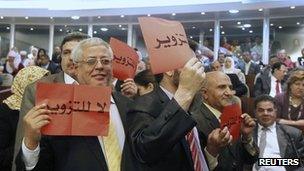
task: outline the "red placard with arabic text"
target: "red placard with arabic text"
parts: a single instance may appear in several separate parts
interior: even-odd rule
[[[240,135],[241,124],[242,120],[241,115],[242,114],[240,106],[237,104],[231,104],[233,105],[225,106],[222,113],[220,117],[221,123],[221,129],[222,129],[226,126],[228,127],[229,131],[233,138],[233,141],[235,141],[239,139]]]
[[[181,23],[177,21],[172,21],[159,18],[149,17],[140,17],[138,18],[142,32],[148,52],[150,60],[152,72],[155,74],[161,73],[183,67],[188,60],[192,57],[194,57],[194,54],[190,48],[188,44],[187,37],[184,29]]]
[[[124,80],[128,78],[134,78],[136,71],[139,57],[135,50],[129,46],[125,43],[121,41],[111,37],[110,41],[110,45],[113,51],[114,56],[113,63],[113,76],[118,79],[120,80]]]
[[[42,128],[41,133],[47,135],[63,135],[67,136],[71,135],[76,136],[106,136],[108,132],[109,120],[109,114],[111,91],[111,87],[97,87],[85,85],[72,85],[53,83],[37,83],[36,92],[36,105],[46,103],[49,110],[54,111],[49,115],[51,118],[51,122],[47,125]]]

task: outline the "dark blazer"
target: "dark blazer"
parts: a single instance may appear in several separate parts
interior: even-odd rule
[[[193,163],[188,144],[184,136],[193,128],[196,123],[190,115],[182,109],[174,99],[170,100],[160,87],[156,87],[154,92],[138,97],[135,101],[135,106],[127,115],[127,122],[129,127],[128,138],[130,142],[133,153],[137,159],[137,163],[142,166],[142,171],[193,171]]]
[[[255,74],[255,75],[259,73],[260,71],[260,66],[258,64],[251,62],[250,61],[249,71],[248,69],[248,74],[247,75],[251,74]],[[245,73],[245,67],[244,70],[241,71],[244,73]]]
[[[108,169],[105,158],[102,151],[98,138],[95,136],[87,137],[89,136],[43,136],[40,142],[40,147],[41,149],[38,162],[33,171],[39,170],[48,171],[46,170],[55,171],[65,171],[69,170],[78,171],[107,171]],[[133,105],[133,102],[119,93],[114,92],[113,97],[119,112],[125,130],[126,132],[126,126],[125,122],[126,118],[125,114],[126,114],[129,107]],[[131,155],[128,143],[126,142],[124,146],[121,165],[122,171],[127,170],[137,170],[136,165],[132,165],[132,155]],[[25,170],[24,164],[21,158],[21,149],[16,160],[17,166],[17,170]]]
[[[54,63],[56,62],[51,61],[50,62],[47,69],[48,70],[52,73],[50,74],[55,74],[60,72],[61,70],[59,66],[58,65],[58,64]]]
[[[248,91],[246,86],[244,86],[246,85],[242,83],[236,74],[225,74],[228,75],[231,81],[232,85],[232,89],[236,91],[236,94],[235,95],[239,97],[244,96],[247,92]]]
[[[256,82],[254,86],[254,96],[256,97],[263,94],[269,94],[271,89],[271,76],[268,72],[262,73],[261,71],[261,74],[257,77]]]
[[[284,158],[297,158],[296,152],[295,151],[292,146],[292,142],[293,142],[298,152],[298,153],[303,160],[304,156],[304,138],[302,132],[298,129],[290,126],[277,123],[276,124],[276,129],[278,141],[280,152],[281,157]],[[258,126],[256,126],[254,133],[254,140],[257,144],[258,140],[257,141],[258,134]],[[287,171],[297,169],[294,167],[286,167]]]
[[[242,171],[245,164],[252,164],[256,162],[258,157],[258,153],[257,153],[253,156],[249,154],[245,148],[243,143],[239,139],[237,142],[233,143],[233,145],[223,148],[220,153],[218,159],[218,164],[216,168],[214,169],[217,171]],[[201,102],[197,105],[192,104],[197,107],[195,107],[191,112],[197,123],[197,127],[199,134],[201,146],[202,150],[206,147],[209,134],[216,128],[220,128],[220,124],[218,120],[215,116],[208,108],[204,103]],[[254,144],[255,150],[258,151],[258,147]],[[194,100],[197,104],[200,100]]]

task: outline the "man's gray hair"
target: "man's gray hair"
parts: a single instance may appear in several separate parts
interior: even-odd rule
[[[74,63],[77,63],[82,60],[83,52],[84,49],[95,46],[103,46],[107,48],[110,52],[111,56],[112,59],[113,57],[113,52],[109,44],[103,40],[99,38],[94,37],[92,38],[85,39],[79,42],[73,50],[71,56],[72,59]]]

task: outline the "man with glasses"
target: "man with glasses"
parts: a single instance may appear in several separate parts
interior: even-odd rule
[[[41,136],[40,129],[51,121],[48,115],[49,111],[45,109],[45,104],[39,105],[30,110],[24,118],[25,128],[25,134],[21,151],[18,160],[22,167],[23,161],[27,170],[54,170],[93,171],[108,170],[112,171],[129,170],[140,170],[132,164],[132,156],[129,150],[129,146],[125,140],[125,132],[126,128],[125,119],[125,115],[132,103],[128,98],[114,91],[111,97],[110,114],[110,123],[108,136],[104,137],[98,136]],[[112,86],[112,65],[113,53],[108,44],[101,39],[97,38],[90,38],[80,42],[73,50],[72,54],[72,58],[75,65],[75,78],[76,84],[84,84],[94,86]]]
[[[282,87],[284,78],[287,73],[287,68],[285,64],[281,62],[277,62],[273,64],[271,70],[271,74],[265,73],[261,73],[257,78],[256,82],[254,86],[254,96],[256,97],[260,95],[265,94],[275,97],[277,94],[282,93]]]

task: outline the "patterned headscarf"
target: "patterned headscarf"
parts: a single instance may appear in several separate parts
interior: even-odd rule
[[[30,66],[20,70],[15,77],[12,85],[11,90],[13,94],[2,102],[8,105],[10,109],[15,110],[20,110],[22,99],[23,94],[26,87],[28,85],[36,81],[41,78],[45,75],[49,73],[49,71],[45,69],[35,66]]]

